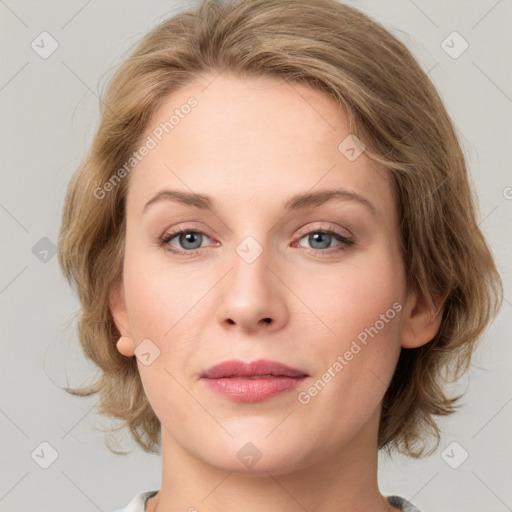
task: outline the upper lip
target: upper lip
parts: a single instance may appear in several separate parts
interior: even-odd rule
[[[304,377],[309,375],[302,370],[296,369],[279,362],[265,359],[261,359],[250,362],[245,362],[238,360],[231,360],[220,363],[206,369],[201,376],[204,378],[215,379],[229,377],[241,377],[264,376],[268,375],[273,376],[300,377]]]

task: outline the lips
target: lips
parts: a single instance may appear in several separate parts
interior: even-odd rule
[[[297,390],[309,375],[303,371],[275,361],[265,360],[259,360],[248,363],[237,360],[231,360],[216,365],[205,370],[201,376],[201,380],[209,390],[231,401],[251,403],[264,401],[293,390]]]
[[[309,376],[306,372],[272,360],[261,359],[259,360],[247,363],[239,360],[232,360],[221,363],[208,368],[203,372],[202,377],[209,379],[234,378],[244,378],[253,379],[277,377],[302,378]]]

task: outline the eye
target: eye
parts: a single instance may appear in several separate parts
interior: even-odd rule
[[[181,230],[177,230],[163,235],[160,239],[160,245],[165,246],[166,250],[174,253],[191,255],[192,254],[196,254],[203,245],[204,238],[208,238],[206,234],[200,231],[188,229],[183,229]],[[171,242],[176,239],[178,246],[177,250],[176,245]]]
[[[340,252],[353,245],[354,241],[333,229],[316,229],[301,236],[298,243],[293,244],[294,247],[302,247],[316,254],[328,255]],[[163,247],[171,253],[187,256],[192,256],[200,252],[207,244],[202,243],[210,239],[204,232],[191,229],[176,228],[175,230],[165,234],[159,238],[159,245]],[[304,246],[300,241],[306,240],[311,247]]]
[[[299,246],[304,247],[300,242],[305,239],[311,245],[311,249],[316,253],[325,253],[330,254],[330,253],[342,251],[354,244],[354,241],[338,232],[332,229],[317,229],[310,232],[300,238],[299,242]],[[332,247],[332,242],[339,242]],[[332,250],[325,250],[327,249],[334,249]]]

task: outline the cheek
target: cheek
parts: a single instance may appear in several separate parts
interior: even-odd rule
[[[176,306],[176,298],[169,294],[162,294],[163,281],[152,279],[151,272],[144,271],[144,273],[131,275],[128,273],[125,274],[125,289],[128,313],[132,335],[138,340],[149,337],[156,340],[163,336],[172,326],[172,319],[168,312],[174,311]]]
[[[157,340],[164,340],[167,334],[180,319],[184,317],[198,299],[199,290],[195,289],[188,271],[181,269],[171,269],[165,265],[165,259],[143,251],[132,250],[127,243],[127,251],[125,261],[123,277],[127,309],[133,335],[138,338],[153,337]]]
[[[327,265],[322,269],[307,272],[310,277],[305,281],[302,274],[295,279],[294,288],[313,314],[313,321],[324,328],[329,345],[345,344],[378,322],[378,327],[389,336],[392,330],[396,335],[397,329],[397,305],[393,310],[393,303],[402,304],[405,299],[405,281],[401,261],[392,249],[381,245],[378,250],[370,251],[361,258],[354,259],[336,268]],[[391,319],[382,326],[381,315],[385,315],[384,321]]]
[[[307,297],[307,304],[316,314],[314,320],[322,329],[323,335],[319,336],[313,353],[305,347],[317,362],[315,366],[316,374],[323,381],[333,383],[328,385],[330,389],[318,403],[325,399],[337,408],[353,407],[362,400],[368,401],[369,410],[377,405],[391,379],[400,350],[400,323],[405,295],[405,280],[400,258],[392,248],[381,244],[380,249],[368,253],[354,264],[344,266],[337,272],[328,269],[323,275],[317,275],[308,282],[303,282],[300,289],[301,296]],[[344,396],[344,401],[338,401],[338,396]],[[323,282],[324,286],[317,285]],[[322,383],[317,387],[322,388]]]
[[[183,379],[180,373],[188,364],[193,339],[195,334],[188,323],[193,316],[190,311],[192,303],[197,303],[198,289],[194,292],[186,273],[172,270],[165,266],[152,255],[141,251],[135,250],[127,244],[128,251],[125,260],[123,279],[128,317],[130,322],[130,330],[136,346],[148,338],[157,348],[151,348],[151,362],[147,366],[139,359],[137,363],[144,391],[154,411],[163,423],[178,424],[183,420],[179,413],[180,407],[184,409],[191,399],[179,384]],[[176,409],[177,403],[182,405]]]

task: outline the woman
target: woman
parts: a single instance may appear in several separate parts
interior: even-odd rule
[[[83,350],[103,370],[100,379],[90,388],[69,391],[82,395],[100,393],[100,413],[122,420],[145,451],[162,450],[162,489],[137,494],[125,511],[230,510],[414,511],[419,509],[399,496],[382,496],[377,485],[377,450],[395,450],[417,457],[434,450],[440,437],[434,416],[452,413],[456,400],[444,394],[444,370],[448,364],[459,374],[467,369],[475,343],[499,306],[500,278],[477,222],[464,158],[449,117],[433,85],[404,45],[362,12],[331,0],[249,0],[227,3],[212,1],[163,22],[148,34],[115,74],[105,96],[102,120],[88,156],[69,184],[58,251],[65,276],[76,284],[82,307],[79,334]]]

